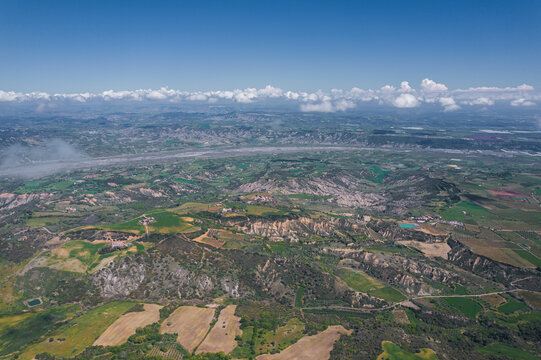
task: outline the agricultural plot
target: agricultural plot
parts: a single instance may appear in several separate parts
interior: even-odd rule
[[[231,353],[237,345],[236,336],[240,336],[242,332],[240,328],[240,317],[235,315],[236,305],[227,305],[220,313],[216,323],[196,351],[197,354],[202,353],[212,353],[223,352],[227,354]]]
[[[541,258],[538,257],[533,254],[529,251],[522,249],[513,249],[514,252],[531,264],[532,264],[532,267],[541,267]]]
[[[73,240],[66,243],[60,247],[47,252],[40,258],[36,259],[36,264],[58,270],[82,273],[93,272],[104,266],[111,260],[118,256],[122,256],[130,252],[143,252],[148,245],[142,244],[137,244],[118,251],[103,254],[99,252],[103,247],[107,246],[106,242],[92,242],[81,240]]]
[[[72,316],[82,308],[78,305],[69,305],[67,306],[55,307],[37,312],[31,312],[0,316],[0,356],[8,354],[21,349],[29,343],[37,339],[48,331],[52,329],[56,321],[60,321]]]
[[[281,326],[274,330],[265,330],[260,335],[256,335],[254,346],[256,354],[260,354],[274,352],[284,349],[293,344],[297,341],[302,338],[305,327],[305,324],[297,318],[290,318],[285,325]]]
[[[505,314],[510,314],[523,309],[528,309],[528,307],[523,303],[511,298],[504,304],[497,307],[498,311],[499,311]]]
[[[287,360],[291,359],[302,360],[328,360],[329,358],[335,342],[339,339],[341,335],[351,335],[352,330],[346,330],[342,325],[333,325],[335,326],[330,326],[325,330],[315,335],[304,337],[294,344],[277,354],[265,354],[257,356],[256,360]]]
[[[410,322],[406,312],[402,309],[394,309],[392,312],[395,322],[399,323],[400,324],[409,324]]]
[[[128,232],[143,236],[147,232],[147,228],[140,222],[145,217],[151,217],[155,220],[148,223],[148,229],[149,233],[172,234],[194,232],[200,230],[200,228],[184,220],[179,214],[169,211],[158,211],[154,212],[150,212],[144,215],[126,222],[118,224],[105,225],[96,227],[103,230]]]
[[[523,291],[519,292],[520,297],[530,306],[533,308],[538,310],[541,309],[541,294],[539,293],[527,291]]]
[[[420,349],[417,353],[413,354],[405,351],[397,345],[389,341],[383,341],[382,344],[383,353],[378,356],[377,360],[437,360],[438,358],[436,354],[432,349],[424,348]]]
[[[248,205],[247,207],[246,205],[246,210],[245,214],[248,215],[262,216],[277,215],[285,215],[287,212],[277,209],[270,207],[264,206]]]
[[[482,311],[483,309],[481,305],[475,301],[468,298],[460,297],[446,297],[444,299],[446,303],[455,309],[459,312],[470,318],[475,319],[478,313]]]
[[[493,307],[497,307],[501,305],[506,302],[506,299],[501,296],[497,294],[494,294],[490,295],[485,295],[481,297],[481,299],[487,302]]]
[[[445,242],[441,243],[429,243],[417,241],[398,241],[397,243],[405,246],[409,246],[415,248],[419,250],[424,254],[429,257],[440,257],[447,260],[447,255],[451,249],[449,245]]]
[[[194,232],[200,230],[200,228],[186,221],[181,217],[171,212],[165,211],[163,212],[150,214],[156,221],[149,224],[149,228],[151,232],[156,233],[166,234],[185,233]]]
[[[34,359],[35,355],[46,352],[58,357],[71,357],[76,355],[94,342],[103,331],[107,328],[119,317],[133,306],[133,302],[125,301],[117,301],[108,303],[94,309],[90,310],[79,317],[62,326],[51,335],[52,341],[48,339],[40,343],[29,346],[19,359],[26,360]]]
[[[177,333],[177,341],[186,349],[191,352],[199,345],[209,331],[210,325],[214,317],[215,310],[210,308],[201,308],[193,306],[181,306],[174,311],[162,324],[160,329],[160,333]]]
[[[485,219],[494,217],[494,215],[482,206],[479,205],[471,201],[462,201],[452,207],[443,209],[440,214],[443,219],[451,221],[452,220],[463,222],[465,220],[471,218],[480,218]]]
[[[470,236],[462,236],[456,232],[456,239],[468,246],[474,253],[485,256],[498,261],[519,267],[533,267],[533,265],[513,250],[518,249],[518,245],[516,245],[503,239],[495,233],[487,229],[482,229],[482,231],[474,237]]]
[[[368,294],[388,301],[397,302],[405,300],[406,298],[403,294],[393,288],[386,286],[377,280],[362,272],[357,270],[352,270],[344,268],[339,268],[336,273],[346,284],[354,290]]]
[[[516,360],[538,360],[538,357],[522,349],[508,346],[503,344],[495,343],[493,344],[476,348],[476,351],[480,353],[500,358],[501,357]]]
[[[169,210],[177,214],[197,213],[199,212],[208,211],[212,211],[214,207],[212,205],[205,203],[189,202]]]
[[[160,318],[159,310],[163,307],[155,304],[144,304],[144,311],[130,312],[121,316],[108,328],[100,336],[92,345],[111,346],[121,345],[126,342],[131,335],[135,334],[137,328],[142,328],[153,323],[158,321]]]
[[[181,352],[177,349],[175,344],[171,344],[164,348],[163,349],[159,346],[153,346],[151,350],[147,353],[147,356],[151,358],[160,358],[174,360],[182,360],[183,358],[183,353]]]
[[[208,229],[207,232],[193,239],[193,241],[208,245],[217,248],[225,248],[232,249],[242,247],[245,242],[246,244],[245,235],[240,234],[236,234],[228,230],[220,229]]]

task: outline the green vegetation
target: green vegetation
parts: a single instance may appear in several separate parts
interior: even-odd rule
[[[21,360],[32,359],[36,354],[45,353],[49,353],[61,357],[65,357],[77,355],[96,340],[102,332],[118,318],[133,306],[133,302],[125,301],[111,302],[91,310],[65,324],[51,334],[50,337],[53,341],[46,340],[40,343],[30,346],[21,356]]]
[[[469,298],[457,297],[444,297],[445,302],[458,311],[463,314],[470,318],[475,319],[478,313],[480,313],[483,309],[481,305],[475,301]]]
[[[471,201],[461,201],[454,206],[449,208],[446,208],[440,212],[442,219],[448,220],[463,221],[471,216],[478,218],[482,218],[493,217],[495,216],[483,207]]]
[[[494,343],[483,347],[477,347],[476,351],[480,353],[498,357],[503,357],[515,360],[538,360],[538,357],[522,349],[513,347],[498,343]]]
[[[246,208],[246,214],[249,215],[263,216],[278,215],[285,215],[287,212],[270,207],[264,206],[247,205]]]
[[[295,307],[300,308],[303,306],[303,299],[305,291],[305,287],[304,287],[301,286],[297,288],[295,298]]]
[[[58,322],[63,320],[72,316],[82,308],[78,305],[68,305],[64,306],[54,307],[36,312],[10,315],[5,315],[0,317],[0,355],[8,354],[21,349],[30,343],[38,339],[46,333],[54,328]]]
[[[433,350],[426,348],[420,349],[418,353],[413,354],[405,351],[397,345],[389,341],[383,341],[382,344],[383,353],[378,356],[377,360],[437,360],[438,358],[436,354]]]
[[[73,240],[68,242],[61,247],[57,249],[49,251],[45,255],[47,259],[46,266],[52,266],[61,270],[84,273],[92,270],[101,263],[101,261],[109,257],[119,254],[119,252],[102,253],[102,249],[108,244],[101,242],[100,244],[82,240]]]
[[[541,259],[528,251],[523,249],[513,249],[513,251],[532,264],[537,267],[541,267]]]
[[[200,230],[200,228],[189,223],[185,221],[178,215],[168,211],[161,212],[153,213],[150,215],[155,218],[155,222],[150,222],[149,227],[151,232],[155,232],[164,234],[185,233],[192,232]]]
[[[377,176],[373,177],[369,177],[368,179],[376,183],[382,183],[384,178],[388,175],[387,174],[391,172],[390,170],[384,170],[379,167],[375,166],[372,166],[369,170]]]
[[[390,287],[384,285],[377,280],[360,271],[349,270],[344,268],[339,268],[336,272],[339,277],[349,286],[356,291],[363,292],[382,299],[394,302],[399,302],[404,300],[407,298],[398,291]]]
[[[497,308],[498,310],[499,311],[506,314],[510,314],[523,309],[528,309],[528,307],[523,303],[511,298],[505,303]]]

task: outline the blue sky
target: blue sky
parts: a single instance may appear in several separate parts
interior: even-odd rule
[[[269,84],[286,89],[308,91],[358,87],[379,88],[387,83],[398,86],[403,79],[417,85],[426,77],[445,84],[451,89],[481,86],[515,86],[524,83],[541,88],[541,1],[456,0],[450,1],[245,1],[39,1],[5,0],[0,3],[0,90],[19,91],[75,92],[167,87],[192,91],[261,87]]]

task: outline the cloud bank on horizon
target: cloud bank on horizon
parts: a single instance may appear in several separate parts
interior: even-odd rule
[[[362,89],[355,87],[349,90],[333,89],[329,92],[318,91],[314,92],[306,92],[288,91],[268,85],[261,89],[252,88],[221,91],[197,91],[193,92],[176,90],[163,87],[157,90],[146,89],[118,91],[110,90],[99,93],[89,93],[51,94],[44,92],[25,93],[0,90],[0,103],[37,103],[36,111],[61,102],[81,103],[104,102],[112,103],[122,101],[175,103],[192,102],[213,104],[219,102],[246,104],[276,100],[299,104],[299,109],[304,112],[338,112],[356,108],[368,103],[407,109],[416,108],[426,104],[439,105],[443,111],[453,111],[466,107],[487,108],[497,103],[514,107],[536,107],[541,99],[541,94],[531,86],[525,84],[514,87],[480,87],[451,90],[444,84],[425,78],[416,90],[406,81],[401,82],[400,86],[385,85],[379,89]]]

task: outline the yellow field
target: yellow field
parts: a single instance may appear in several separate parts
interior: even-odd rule
[[[342,325],[333,325],[335,326],[330,326],[324,331],[312,336],[306,336],[294,344],[277,354],[266,354],[260,355],[255,359],[260,360],[288,360],[292,359],[299,360],[328,360],[330,357],[330,352],[332,351],[335,341],[339,339],[342,334],[350,335],[353,330],[346,330]]]
[[[190,212],[195,213],[205,211],[210,211],[212,207],[208,204],[204,203],[189,202],[181,205],[175,208],[169,210],[178,214],[185,214]]]
[[[177,341],[186,349],[191,352],[201,343],[210,328],[210,324],[214,317],[215,310],[210,308],[201,308],[193,306],[181,306],[172,313],[163,323],[160,330],[160,333],[174,333],[178,334]]]
[[[447,255],[451,249],[449,245],[445,242],[439,243],[428,243],[417,241],[410,240],[412,241],[398,241],[399,244],[406,246],[414,247],[422,252],[427,256],[432,257],[440,257],[447,260]]]
[[[160,315],[159,310],[163,307],[155,304],[144,304],[144,311],[136,312],[130,312],[124,315],[119,318],[101,334],[99,338],[95,341],[93,345],[112,346],[120,345],[126,342],[131,335],[135,334],[137,328],[142,328],[160,320]]]
[[[193,239],[193,241],[204,244],[212,246],[217,248],[221,248],[225,243],[226,242],[222,240],[218,240],[215,236],[210,236],[211,232],[216,232],[219,230],[212,229],[208,229],[206,233],[199,236]]]
[[[236,305],[228,305],[221,311],[216,323],[206,338],[197,349],[196,354],[203,353],[214,353],[222,351],[227,354],[231,353],[237,345],[236,336],[240,336],[242,332],[240,328],[240,317],[235,316]]]

